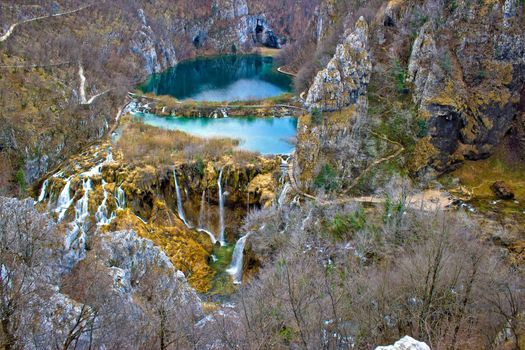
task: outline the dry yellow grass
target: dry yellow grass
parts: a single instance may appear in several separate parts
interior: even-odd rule
[[[232,156],[237,161],[243,163],[252,161],[258,154],[237,149],[238,140],[227,138],[202,138],[190,135],[181,131],[171,130],[166,130],[146,125],[137,121],[126,120],[126,126],[122,136],[118,142],[118,146],[123,155],[125,161],[132,163],[142,162],[154,165],[167,164],[172,164],[176,162],[199,159],[204,160],[217,160],[226,155]]]

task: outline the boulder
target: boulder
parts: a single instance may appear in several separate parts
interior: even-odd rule
[[[376,350],[430,350],[430,348],[426,343],[418,341],[409,336],[405,336],[398,341],[393,344],[395,345],[384,346],[380,346],[375,349]]]
[[[495,194],[498,198],[505,200],[509,200],[513,199],[515,195],[514,194],[511,188],[505,182],[501,181],[496,181],[498,182],[493,183],[490,188]]]

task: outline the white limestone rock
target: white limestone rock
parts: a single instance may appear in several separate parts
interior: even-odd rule
[[[374,350],[430,350],[430,348],[426,343],[418,341],[409,336],[405,336],[398,341],[393,344],[394,345],[376,347],[376,349]]]
[[[366,22],[362,16],[357,22],[355,26],[355,30],[346,37],[345,41],[337,46],[336,51],[333,57],[329,62],[326,68],[320,71],[315,78],[314,82],[310,88],[306,100],[306,105],[311,109],[315,108],[325,111],[331,111],[354,105],[358,107],[366,106],[366,99],[367,89],[370,79],[372,64],[369,50],[368,39],[369,30]]]

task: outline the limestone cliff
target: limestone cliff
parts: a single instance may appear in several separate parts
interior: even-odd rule
[[[362,149],[356,156],[362,158],[357,163],[369,164],[386,159],[393,148],[383,145],[371,145],[368,139],[381,135],[402,145],[408,152],[394,159],[416,177],[431,178],[457,167],[465,160],[475,160],[488,157],[508,134],[512,140],[513,152],[518,159],[522,153],[525,137],[523,133],[525,77],[525,39],[523,35],[523,4],[513,0],[441,3],[430,1],[393,0],[382,3],[359,6],[347,18],[344,13],[333,14],[333,8],[342,8],[338,2],[324,1],[319,11],[317,36],[321,39],[317,46],[317,51],[324,52],[327,39],[322,23],[329,19],[335,23],[352,23],[351,17],[357,13],[366,13],[370,28],[365,31],[359,20],[355,33],[342,35],[332,58],[317,74],[308,91],[305,104],[313,112],[311,117],[305,117],[299,127],[299,144],[296,152],[303,181],[310,181],[316,177],[327,158],[342,179],[360,174],[364,166],[357,166],[355,158],[349,157],[345,165],[339,164],[334,155],[345,154],[344,150],[357,147]],[[369,131],[358,133],[350,125],[368,115]],[[353,134],[353,146],[345,142],[345,134]]]
[[[467,2],[462,3],[447,16],[444,23],[427,22],[419,31],[413,45],[408,65],[407,81],[413,84],[413,101],[418,108],[419,116],[428,122],[428,141],[437,151],[428,153],[425,160],[415,165],[414,171],[420,175],[431,168],[440,172],[451,168],[465,159],[480,159],[490,155],[523,112],[520,102],[523,97],[525,62],[525,38],[521,21],[516,14],[517,2],[510,0],[489,5],[484,3]],[[424,147],[420,141],[418,149]]]
[[[333,57],[329,62],[326,68],[317,73],[314,82],[310,88],[306,100],[306,104],[310,109],[315,108],[324,111],[329,111],[338,110],[351,105],[366,107],[366,100],[367,88],[370,78],[372,65],[368,45],[368,35],[369,37],[368,25],[362,16],[357,22],[353,31],[347,35],[343,43],[338,45],[335,53]]]
[[[295,151],[298,176],[306,187],[312,187],[312,181],[324,167],[325,171],[334,168],[333,178],[337,178],[333,184],[326,187],[325,190],[334,190],[344,185],[356,170],[364,166],[367,158],[366,152],[358,152],[368,141],[365,133],[359,132],[366,122],[367,104],[367,90],[371,72],[371,59],[368,44],[368,25],[362,16],[355,24],[355,29],[347,34],[343,42],[337,46],[335,54],[326,67],[318,73],[306,99],[306,104],[312,111],[312,116],[304,116],[300,118],[298,128],[298,143]]]

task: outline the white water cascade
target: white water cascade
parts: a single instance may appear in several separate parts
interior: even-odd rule
[[[277,201],[278,207],[279,208],[281,208],[283,205],[286,199],[286,197],[290,189],[290,185],[287,181],[284,185],[280,194]]]
[[[105,225],[110,224],[112,220],[116,218],[115,212],[113,212],[111,216],[108,218],[108,211],[107,206],[108,192],[107,192],[105,187],[107,183],[103,180],[102,181],[102,186],[104,193],[104,197],[102,202],[98,208],[96,213],[95,216],[97,225]]]
[[[206,191],[204,190],[202,194],[201,201],[200,211],[199,216],[199,227],[196,231],[207,234],[209,236],[212,243],[214,245],[216,244],[217,240],[215,236],[212,232],[205,228],[206,204]]]
[[[74,249],[69,253],[75,255],[79,260],[83,255],[83,247],[86,239],[84,229],[85,231],[85,220],[89,215],[89,193],[92,188],[91,178],[84,178],[82,183],[84,194],[77,202],[75,205],[75,220],[73,221],[71,229],[67,231],[65,239],[65,248],[68,250],[72,248],[75,241],[77,242]]]
[[[44,200],[46,193],[47,188],[49,181],[47,178],[43,183],[42,186],[40,194],[38,198],[38,202],[42,202]]]
[[[233,277],[233,284],[241,284],[243,275],[243,257],[245,244],[247,239],[250,235],[249,233],[239,239],[236,244],[234,248],[232,260],[230,267],[225,271]]]
[[[207,191],[203,190],[201,198],[201,202],[200,206],[199,217],[198,226],[201,228],[205,227],[205,218],[206,192]]]
[[[122,190],[122,185],[117,188],[116,200],[118,209],[124,209],[126,205],[125,193],[123,189]]]
[[[225,234],[224,213],[224,198],[222,188],[222,182],[223,168],[221,168],[219,175],[218,182],[219,200],[219,204],[220,226],[220,233],[219,240],[222,246],[226,244],[224,234]]]
[[[191,227],[188,223],[185,217],[183,209],[181,195],[175,168],[174,167],[173,172],[173,173],[175,184],[177,200],[177,207],[178,215],[179,217],[188,228],[192,228]]]
[[[58,218],[59,223],[64,217],[67,210],[72,203],[72,198],[70,197],[70,193],[71,177],[69,177],[66,181],[66,183],[60,194],[57,202],[57,206],[55,210],[55,212],[59,213]]]
[[[84,193],[82,197],[77,202],[75,206],[75,222],[78,226],[83,228],[84,223],[86,218],[89,214],[89,192],[91,191],[92,187],[91,179],[86,177],[83,181],[83,189]]]
[[[198,228],[197,231],[203,233],[207,234],[210,238],[211,241],[213,245],[215,245],[217,241],[214,234],[208,230],[203,228]]]

